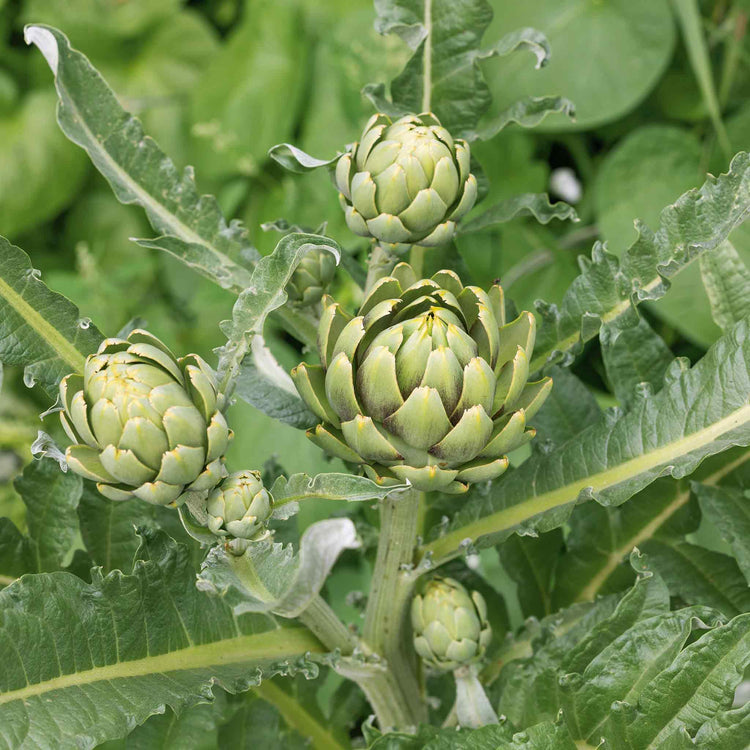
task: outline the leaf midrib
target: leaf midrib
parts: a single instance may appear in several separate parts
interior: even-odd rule
[[[263,633],[222,640],[197,646],[193,646],[158,655],[96,667],[79,672],[63,675],[0,694],[0,705],[41,696],[49,692],[120,679],[132,679],[173,672],[178,672],[279,659],[284,659],[310,652],[323,653],[324,649],[314,636],[304,627],[271,630]]]

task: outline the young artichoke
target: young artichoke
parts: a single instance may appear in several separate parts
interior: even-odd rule
[[[443,245],[452,239],[457,221],[472,209],[477,197],[477,180],[470,172],[470,147],[465,141],[453,138],[433,114],[424,113],[402,117],[394,122],[385,114],[376,114],[367,124],[359,141],[337,161],[335,172],[335,181],[348,226],[355,234],[394,244],[406,243],[433,246]]]
[[[328,297],[320,322],[318,344],[321,366],[301,364],[291,372],[299,394],[321,421],[307,436],[327,452],[348,462],[362,464],[367,474],[378,481],[407,480],[418,490],[463,493],[471,482],[493,479],[503,473],[509,464],[505,454],[530,439],[536,433],[525,426],[542,404],[552,386],[549,378],[528,384],[529,364],[535,337],[535,319],[528,311],[505,325],[502,289],[496,284],[488,293],[475,286],[464,287],[455,272],[442,270],[429,279],[417,280],[413,269],[403,262],[394,269],[392,276],[379,279],[365,299],[357,317],[352,318]]]
[[[319,303],[334,278],[336,267],[336,260],[334,255],[326,249],[313,249],[304,256],[295,270],[286,288],[290,300],[299,307],[306,307]]]
[[[411,613],[415,649],[426,664],[436,669],[446,671],[453,670],[480,660],[491,642],[492,632],[487,617],[486,603],[479,592],[473,591],[470,595],[460,583],[450,578],[433,578],[426,585],[423,593],[415,596],[412,602]]]
[[[208,494],[226,475],[223,457],[232,434],[222,413],[224,398],[218,391],[214,373],[202,358],[192,354],[178,359],[159,339],[144,330],[135,330],[125,340],[114,338],[104,340],[96,353],[86,358],[83,375],[69,374],[60,383],[62,425],[74,444],[66,449],[66,460],[71,469],[85,478],[95,481],[100,492],[111,500],[124,500],[135,497],[157,505],[180,504],[188,492]]]
[[[259,472],[246,470],[229,475],[219,486],[211,491],[206,501],[207,527],[212,533],[219,536],[251,541],[257,540],[267,534],[267,523],[271,516],[273,502],[269,492],[265,489]]]

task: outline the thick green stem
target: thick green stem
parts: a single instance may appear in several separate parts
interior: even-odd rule
[[[342,655],[350,655],[356,646],[356,639],[327,603],[318,594],[299,616],[299,620],[308,627],[323,644],[332,651],[338,649]]]
[[[364,293],[367,294],[375,283],[381,278],[388,275],[392,271],[398,260],[397,256],[385,247],[376,243],[374,246],[369,259],[368,270]]]
[[[412,568],[417,538],[417,528],[421,493],[411,490],[386,498],[381,504],[381,529],[371,591],[365,614],[363,640],[372,651],[385,659],[387,668],[394,679],[392,685],[400,715],[377,714],[381,727],[403,729],[415,726],[426,718],[426,712],[417,675],[417,662],[410,638],[409,613],[416,577]]]

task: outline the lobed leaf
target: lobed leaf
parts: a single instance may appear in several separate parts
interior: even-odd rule
[[[72,141],[86,150],[94,164],[107,180],[119,201],[128,204],[135,203],[143,208],[155,230],[162,235],[154,239],[137,241],[142,245],[166,251],[226,289],[238,291],[249,285],[250,273],[241,263],[255,260],[259,256],[248,242],[245,229],[237,222],[227,224],[214,197],[199,195],[190,166],[180,175],[175,165],[144,132],[140,122],[122,108],[112,90],[83,54],[71,48],[66,36],[55,28],[39,25],[30,25],[25,28],[25,38],[28,44],[35,44],[43,54],[53,73],[59,98],[58,121],[63,131]]]
[[[460,225],[460,233],[465,234],[480,231],[494,225],[506,222],[521,216],[530,215],[543,224],[547,224],[553,219],[579,221],[574,208],[566,203],[561,201],[551,204],[548,195],[544,193],[526,193],[500,201],[470,221]]]
[[[514,123],[527,128],[534,127],[539,124],[549,115],[559,113],[575,121],[575,104],[565,97],[557,96],[544,96],[542,97],[528,97],[520,100],[499,113],[488,121],[478,132],[468,134],[469,139],[489,140],[506,127]]]
[[[513,473],[487,487],[474,488],[441,536],[435,538],[422,549],[438,563],[457,554],[468,544],[485,547],[506,538],[514,531],[546,531],[561,525],[578,502],[593,498],[604,505],[620,505],[660,476],[668,474],[678,478],[691,473],[704,458],[735,445],[748,445],[750,441],[750,322],[745,321],[736,325],[729,334],[721,338],[692,369],[682,369],[685,363],[676,360],[661,391],[654,397],[642,399],[625,415],[615,411],[606,419],[588,428],[578,438],[546,454],[534,456]]]

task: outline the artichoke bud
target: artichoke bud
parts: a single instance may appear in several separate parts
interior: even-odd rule
[[[426,585],[422,594],[417,594],[412,601],[411,616],[415,650],[427,665],[440,671],[449,671],[480,661],[492,639],[491,627],[488,621],[486,604],[480,593],[476,591],[469,593],[460,583],[450,578],[433,578]]]
[[[498,478],[508,467],[507,453],[531,439],[535,433],[526,426],[549,394],[551,379],[528,383],[529,366],[535,339],[535,318],[528,311],[506,324],[502,289],[496,285],[488,292],[473,286],[464,287],[456,273],[442,270],[428,279],[418,280],[411,266],[402,263],[373,286],[354,318],[327,297],[317,334],[321,366],[301,364],[291,371],[298,393],[321,422],[307,436],[331,455],[362,466],[370,477],[383,483],[410,482],[417,490],[462,493],[471,483]]]
[[[201,357],[192,354],[178,359],[157,337],[137,328],[125,340],[114,338],[104,340],[96,353],[86,359],[83,374],[69,374],[60,383],[61,423],[73,444],[66,449],[66,462],[75,473],[96,482],[100,493],[111,500],[125,500],[135,497],[157,505],[179,505],[188,497],[205,497],[226,475],[224,455],[232,434],[223,415],[224,397],[219,393],[215,373]]]
[[[294,271],[286,288],[288,296],[292,303],[299,307],[307,307],[319,303],[333,280],[336,270],[336,259],[330,251],[323,249],[313,249],[304,256]]]
[[[264,486],[258,471],[245,470],[230,475],[218,486],[211,491],[206,501],[207,528],[217,536],[233,538],[237,540],[256,541],[268,535],[267,523],[272,513],[273,501],[271,496]]]
[[[477,199],[477,180],[470,170],[470,148],[466,141],[453,138],[432,113],[404,116],[395,122],[385,114],[374,115],[365,127],[360,141],[338,159],[335,170],[334,179],[349,229],[356,234],[394,245],[413,244],[430,247],[447,244],[454,235],[457,221],[470,211]]]

